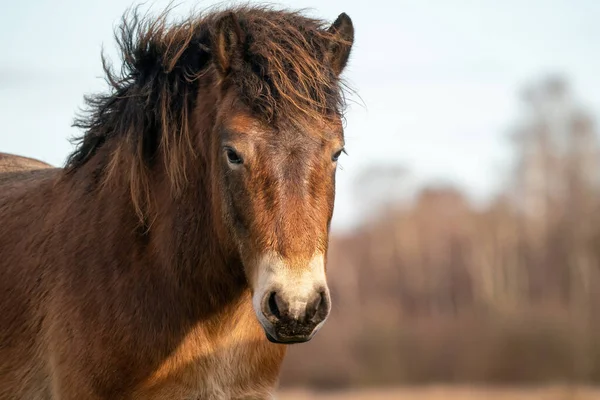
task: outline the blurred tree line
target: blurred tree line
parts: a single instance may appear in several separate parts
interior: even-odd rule
[[[395,194],[402,185],[403,169],[372,168],[357,182],[369,205],[382,198],[396,199],[382,203],[359,228],[350,234],[333,236],[330,248],[328,274],[335,306],[329,322],[310,344],[292,347],[285,366],[281,384],[328,388],[365,385],[417,384],[427,382],[533,383],[544,381],[600,382],[600,323],[593,317],[600,304],[600,162],[598,135],[592,117],[574,98],[565,80],[550,78],[530,87],[522,93],[523,113],[510,135],[514,158],[503,189],[486,207],[475,207],[458,188],[440,186],[423,188],[410,204],[398,200]]]

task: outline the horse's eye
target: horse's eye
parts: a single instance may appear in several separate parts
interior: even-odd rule
[[[340,149],[339,151],[335,152],[332,156],[332,160],[333,162],[337,162],[342,153],[345,153],[345,149]]]
[[[236,151],[231,148],[225,148],[228,161],[233,164],[241,164],[243,163],[243,159],[236,152]]]

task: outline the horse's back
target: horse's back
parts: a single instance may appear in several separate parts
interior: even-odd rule
[[[26,170],[52,168],[50,164],[31,158],[5,153],[0,152],[0,173],[9,172],[14,172]]]
[[[48,361],[43,342],[44,308],[49,290],[45,284],[47,272],[44,268],[44,261],[40,255],[40,248],[44,246],[44,227],[48,222],[48,216],[52,209],[51,201],[54,183],[59,174],[59,169],[44,168],[0,173],[0,400],[11,399],[50,399],[49,379],[47,372]]]

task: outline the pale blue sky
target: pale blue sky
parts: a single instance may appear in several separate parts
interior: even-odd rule
[[[443,181],[455,183],[476,199],[484,199],[497,188],[508,154],[506,133],[519,111],[518,92],[522,85],[550,73],[558,72],[569,78],[576,93],[596,116],[600,112],[600,0],[478,0],[399,1],[303,0],[276,3],[293,8],[310,8],[313,15],[332,21],[342,10],[350,15],[355,24],[356,40],[350,64],[345,76],[363,99],[365,106],[351,106],[347,118],[347,146],[350,156],[340,161],[343,167],[338,176],[338,198],[334,227],[345,227],[352,221],[356,191],[352,189],[352,181],[367,165],[383,163],[401,164],[412,170],[412,182]],[[0,150],[35,157],[60,166],[72,147],[67,139],[78,132],[69,126],[84,94],[104,89],[99,57],[102,44],[110,54],[114,54],[112,30],[122,13],[133,2],[125,0],[3,1],[0,28]],[[183,13],[192,6],[203,8],[215,3],[210,1],[196,2],[185,0],[175,13]],[[153,10],[161,10],[168,1],[151,2]]]

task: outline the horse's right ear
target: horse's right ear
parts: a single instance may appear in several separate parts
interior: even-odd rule
[[[212,40],[212,52],[215,65],[221,74],[225,76],[230,72],[236,60],[241,60],[243,45],[245,40],[245,36],[237,18],[234,13],[230,12],[221,17],[216,23],[215,29]]]
[[[334,23],[328,29],[329,33],[334,34],[334,39],[330,44],[327,59],[336,75],[340,75],[347,63],[354,40],[354,29],[353,24],[348,14],[342,13],[338,17]]]

